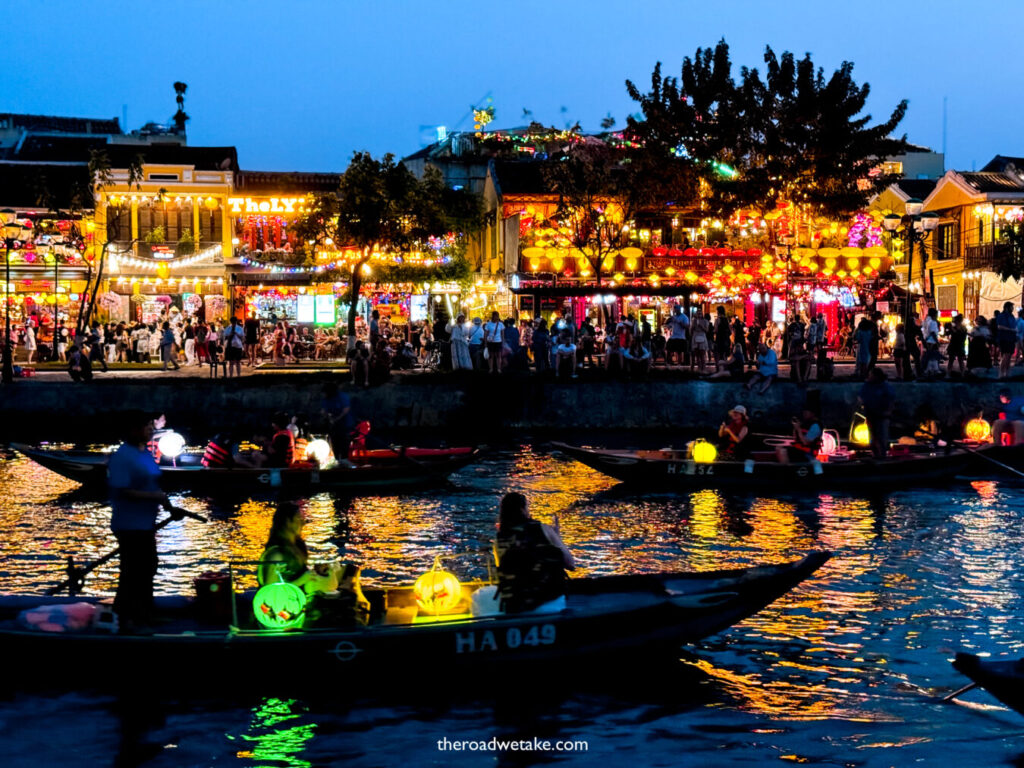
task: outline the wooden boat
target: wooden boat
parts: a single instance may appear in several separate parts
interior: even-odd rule
[[[978,459],[973,453],[960,449],[911,454],[881,459],[866,457],[820,463],[820,475],[810,463],[781,464],[776,461],[773,452],[753,452],[751,465],[742,461],[716,460],[710,463],[696,463],[686,452],[668,449],[650,451],[597,449],[554,442],[553,446],[559,451],[592,468],[621,481],[650,488],[680,490],[715,488],[743,490],[828,488],[908,485],[950,482],[964,469]]]
[[[991,661],[982,659],[976,655],[967,653],[957,653],[953,663],[953,667],[990,693],[1001,702],[1024,715],[1024,659],[1019,660]]]
[[[267,489],[281,489],[302,491],[323,489],[366,494],[391,494],[441,483],[452,473],[474,461],[481,451],[471,446],[449,449],[408,449],[387,452],[393,455],[356,458],[354,467],[339,466],[323,469],[300,467],[282,469],[266,468],[245,468],[217,469],[202,467],[196,455],[184,455],[175,464],[161,463],[161,484],[167,491],[186,490],[201,492],[255,492]],[[41,449],[15,443],[13,448],[42,466],[67,478],[98,489],[105,488],[107,480],[107,464],[110,454],[92,451],[66,451]]]
[[[237,623],[198,624],[192,601],[182,597],[156,598],[159,614],[173,620],[151,635],[111,634],[92,629],[70,634],[27,628],[16,620],[19,611],[55,603],[78,602],[89,599],[7,595],[0,598],[0,650],[26,669],[39,669],[80,686],[83,670],[95,685],[105,676],[130,678],[142,670],[150,681],[155,662],[164,670],[222,685],[241,675],[264,680],[269,671],[315,677],[321,685],[331,672],[349,677],[360,673],[422,675],[424,684],[432,685],[456,668],[489,665],[559,663],[612,656],[619,665],[663,654],[671,659],[682,644],[719,632],[754,614],[804,581],[831,556],[819,551],[791,563],[720,571],[663,573],[570,579],[565,609],[555,613],[529,613],[473,617],[467,612],[469,596],[483,583],[461,584],[460,602],[453,615],[420,616],[412,586],[363,591],[373,607],[367,627],[278,630],[257,629],[251,595],[236,595]]]

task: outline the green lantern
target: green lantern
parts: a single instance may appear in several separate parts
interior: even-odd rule
[[[256,619],[264,628],[282,630],[301,627],[305,619],[306,597],[302,589],[288,582],[281,581],[263,586],[256,593],[253,600],[253,608]]]

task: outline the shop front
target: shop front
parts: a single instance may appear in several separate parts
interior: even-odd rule
[[[224,278],[220,276],[185,276],[167,279],[148,275],[121,275],[110,280],[107,290],[98,296],[97,306],[108,322],[117,322],[155,324],[178,317],[209,322],[223,323],[227,318],[228,302],[224,295]]]
[[[286,320],[290,325],[307,326],[336,327],[343,323],[349,305],[340,303],[338,296],[347,288],[343,283],[314,282],[314,275],[309,273],[246,272],[232,274],[231,301],[235,317],[256,317],[264,326]]]

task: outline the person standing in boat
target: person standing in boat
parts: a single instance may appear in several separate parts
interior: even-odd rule
[[[863,409],[870,434],[872,452],[876,458],[886,458],[889,450],[889,423],[895,404],[895,394],[883,370],[877,367],[871,369],[867,382],[862,387],[858,399]]]
[[[291,421],[290,417],[285,412],[277,412],[272,419],[273,435],[269,444],[265,466],[273,468],[286,468],[291,467],[295,460],[295,439],[293,433],[287,428]]]
[[[124,428],[124,442],[111,456],[108,465],[108,481],[112,508],[111,529],[118,541],[120,553],[120,571],[114,606],[123,632],[132,632],[152,622],[153,598],[153,582],[158,564],[156,541],[156,518],[161,505],[177,520],[185,516],[171,504],[168,496],[159,488],[160,470],[148,448],[148,443],[153,433],[153,421],[142,412],[129,412],[121,415]]]
[[[505,494],[501,502],[498,532],[495,545],[498,575],[498,594],[505,613],[518,613],[534,611],[556,611],[565,608],[566,570],[575,570],[574,558],[555,528],[535,520],[529,515],[526,497],[516,492]]]

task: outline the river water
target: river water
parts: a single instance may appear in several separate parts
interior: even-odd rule
[[[464,765],[747,766],[787,762],[829,766],[1024,765],[1024,719],[980,691],[968,693],[963,704],[940,704],[940,697],[966,682],[948,663],[959,648],[1013,659],[1024,655],[1021,594],[1024,583],[1024,483],[1001,479],[961,482],[939,490],[911,490],[880,496],[822,495],[731,496],[711,491],[676,496],[626,493],[612,480],[571,461],[522,446],[496,451],[452,477],[449,487],[410,496],[339,500],[325,494],[306,500],[306,534],[313,560],[343,558],[363,563],[365,582],[407,582],[429,568],[435,556],[484,548],[493,535],[496,502],[509,489],[526,493],[537,518],[557,519],[584,575],[687,569],[702,570],[790,560],[815,548],[836,554],[813,578],[751,619],[680,652],[680,660],[635,678],[596,668],[587,679],[518,681],[516,696],[502,678],[466,680],[442,694],[428,660],[406,659],[379,691],[327,689],[302,698],[281,695],[271,678],[258,695],[162,699],[158,680],[174,671],[154,669],[154,696],[140,703],[86,690],[80,681],[59,693],[0,692],[0,750],[3,766],[178,766]],[[74,494],[75,485],[19,457],[0,462],[0,591],[35,592],[59,579],[62,560],[69,552],[88,559],[112,549],[106,505]],[[195,574],[259,556],[273,506],[267,498],[228,502],[183,496],[179,503],[212,518],[207,525],[189,520],[163,530],[158,588],[161,593],[186,593]],[[505,739],[587,742],[572,752],[490,753],[439,751],[437,741]],[[117,575],[115,567],[90,576],[89,592],[109,592]],[[306,664],[297,673],[316,678],[315,664]],[[523,683],[533,692],[525,704],[521,692]]]

